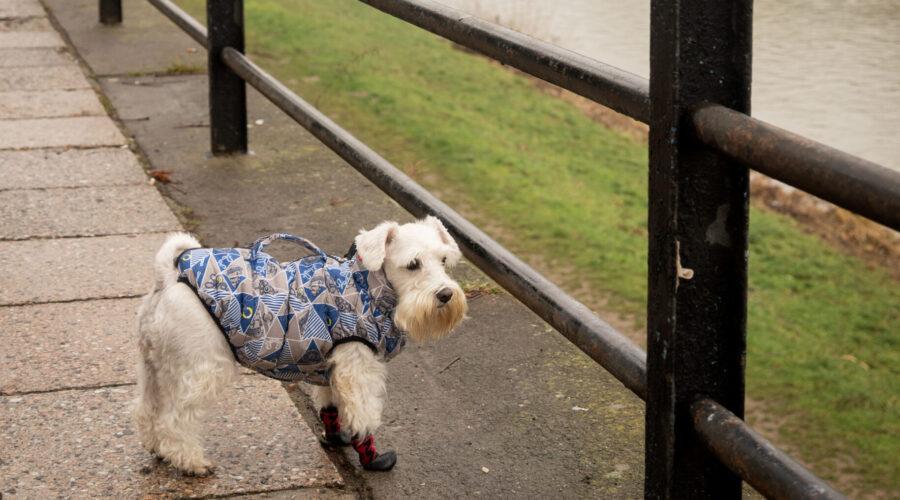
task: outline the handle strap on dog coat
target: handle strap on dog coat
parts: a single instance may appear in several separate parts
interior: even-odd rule
[[[284,240],[293,242],[304,247],[308,250],[322,257],[327,258],[327,254],[314,244],[308,240],[304,238],[285,233],[275,233],[268,236],[260,238],[252,245],[250,255],[251,261],[255,260],[258,253],[275,240]]]

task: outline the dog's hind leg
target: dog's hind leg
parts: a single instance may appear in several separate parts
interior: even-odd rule
[[[154,347],[153,339],[157,336],[154,328],[153,313],[158,302],[159,294],[153,293],[145,297],[138,313],[137,346],[137,393],[132,408],[132,413],[142,445],[147,451],[156,454],[159,441],[156,429],[156,422],[160,410],[159,401],[159,390],[155,364],[153,359]]]
[[[237,373],[233,355],[224,337],[191,290],[186,285],[178,284],[165,289],[161,298],[155,315],[160,324],[156,328],[158,337],[154,339],[157,370],[155,374],[158,390],[158,410],[155,429],[158,440],[157,452],[160,456],[185,473],[196,475],[208,474],[214,464],[205,457],[201,438],[202,420],[206,411],[232,382]]]
[[[190,475],[204,475],[211,471],[213,464],[206,458],[202,445],[201,433],[203,420],[209,405],[213,403],[224,388],[222,381],[231,379],[227,371],[213,363],[200,362],[181,372],[168,372],[165,376],[160,377],[163,388],[161,410],[155,427],[159,438],[158,451],[159,455],[175,467]]]
[[[348,342],[336,346],[329,355],[330,371],[329,380],[333,399],[344,427],[353,437],[352,443],[359,455],[361,463],[366,470],[389,470],[396,463],[396,455],[392,450],[379,454],[375,449],[373,433],[380,427],[386,389],[386,369],[368,346],[360,342]]]
[[[156,454],[159,442],[156,430],[156,422],[159,410],[158,390],[155,369],[142,351],[138,357],[137,372],[137,395],[132,412],[143,447],[148,451]]]

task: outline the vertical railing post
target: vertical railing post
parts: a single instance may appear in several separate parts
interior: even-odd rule
[[[751,68],[752,0],[707,1],[701,0],[651,0],[651,98],[649,200],[648,352],[648,388],[646,417],[645,498],[737,499],[741,497],[741,479],[720,464],[696,438],[688,406],[700,396],[709,396],[736,414],[743,417],[747,271],[748,170],[707,151],[694,140],[688,117],[695,106],[705,102],[718,103],[742,112],[749,112]]]
[[[99,21],[103,24],[109,25],[120,24],[122,21],[122,9],[121,0],[99,0]]]
[[[213,155],[247,153],[247,123],[245,82],[226,66],[221,57],[224,47],[231,47],[243,53],[244,49],[244,33],[243,0],[207,0],[208,64],[210,128],[211,132],[211,150]]]

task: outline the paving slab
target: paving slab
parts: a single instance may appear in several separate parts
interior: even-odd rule
[[[320,447],[314,435],[300,417],[279,382],[259,376],[240,377],[237,387],[212,409],[206,439],[208,456],[218,464],[214,475],[204,478],[185,477],[141,448],[129,412],[134,387],[110,388],[0,397],[0,420],[5,423],[0,430],[0,491],[4,496],[97,498],[202,497],[303,488],[341,487],[343,481]]]
[[[165,234],[144,234],[146,235],[14,241],[0,241],[0,274],[3,278],[3,285],[0,289],[0,305],[14,305],[105,298],[132,297],[142,295],[148,291],[153,279],[152,267],[153,257],[164,239]]]
[[[148,179],[132,151],[121,148],[98,148],[96,149],[39,149],[15,151],[0,151],[0,190],[70,187],[146,184]]]
[[[40,3],[36,0],[4,0],[0,5],[0,18],[35,17],[47,15]]]
[[[47,5],[95,74],[102,75],[168,72],[176,68],[198,68],[202,71],[207,67],[207,51],[195,42],[145,0],[123,0],[123,24],[115,26],[99,26],[96,20],[97,0],[47,0]],[[149,44],[154,50],[147,50]]]
[[[0,49],[0,68],[26,67],[45,66],[60,66],[74,63],[74,61],[68,53],[64,50],[56,48],[22,48],[20,49]]]
[[[0,239],[15,240],[43,237],[97,236],[119,234],[130,234],[178,230],[180,225],[155,188],[145,185],[71,188],[59,188],[36,190],[10,190],[0,192]]]
[[[90,89],[90,85],[79,67],[73,63],[73,65],[28,67],[14,67],[6,69],[0,74],[0,92],[19,91]]]
[[[106,114],[95,93],[90,89],[80,90],[21,91],[0,92],[0,119],[44,118],[51,117],[91,116],[105,116]]]
[[[22,306],[0,307],[0,324],[4,325],[4,348],[0,353],[0,395],[118,384],[135,383],[134,369],[135,349],[134,339],[135,317],[140,298],[84,301]]]
[[[109,117],[87,117],[31,119],[0,121],[0,149],[16,149],[70,147],[93,147],[125,145],[127,141]]]
[[[65,45],[63,41],[57,33],[53,31],[9,31],[5,32],[0,32],[0,48],[26,48],[49,47],[64,47]]]

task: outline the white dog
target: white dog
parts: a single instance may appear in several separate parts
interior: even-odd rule
[[[138,314],[138,384],[134,415],[143,446],[187,474],[205,475],[213,468],[201,445],[200,427],[204,410],[230,385],[237,372],[236,358],[244,365],[280,380],[303,380],[314,384],[313,398],[325,426],[325,442],[332,444],[353,444],[367,470],[389,470],[397,459],[393,451],[377,453],[372,435],[381,422],[386,372],[383,362],[402,348],[406,335],[416,341],[439,338],[449,333],[465,316],[467,306],[463,290],[445,272],[460,259],[459,249],[441,222],[432,216],[416,222],[402,225],[389,221],[358,235],[347,259],[331,258],[303,239],[280,234],[260,241],[250,249],[203,249],[192,236],[182,233],[170,235],[155,257],[155,287],[144,299]],[[272,239],[293,239],[317,254],[282,265],[261,250]]]

